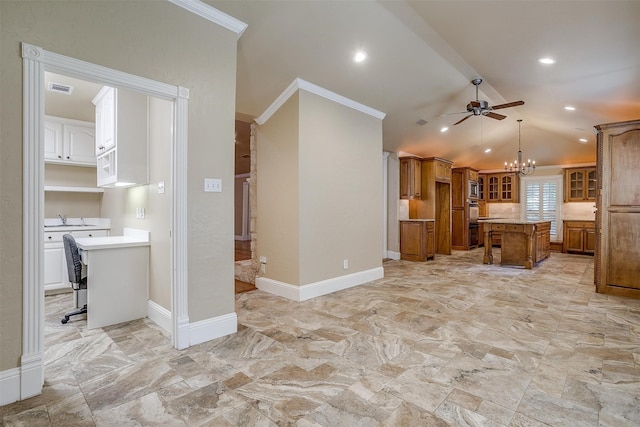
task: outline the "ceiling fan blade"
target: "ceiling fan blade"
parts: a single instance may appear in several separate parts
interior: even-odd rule
[[[514,101],[516,102],[512,102],[503,104],[496,105],[492,107],[492,110],[506,108],[517,106],[524,105],[525,102],[523,101]]]
[[[490,112],[485,112],[484,115],[493,119],[500,120],[502,120],[506,118],[507,116],[501,114]]]
[[[470,117],[474,115],[472,114],[469,115],[463,118],[457,122],[453,124],[453,126],[457,125],[461,123]]]
[[[436,117],[441,117],[453,115],[464,114],[468,114],[468,111],[464,111],[462,112],[448,113],[442,114]]]

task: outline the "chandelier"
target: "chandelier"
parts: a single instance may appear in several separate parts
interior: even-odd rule
[[[522,119],[518,119],[518,149],[517,158],[514,162],[509,164],[505,161],[504,168],[505,170],[511,173],[522,176],[533,174],[535,171],[536,166],[535,164],[535,160],[528,159],[526,163],[522,161],[521,141],[520,128]]]

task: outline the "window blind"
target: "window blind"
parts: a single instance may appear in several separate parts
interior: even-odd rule
[[[558,230],[557,224],[558,222],[558,187],[557,182],[551,181],[535,181],[533,182],[528,182],[526,186],[526,210],[525,215],[527,221],[551,221],[551,240],[557,238]]]

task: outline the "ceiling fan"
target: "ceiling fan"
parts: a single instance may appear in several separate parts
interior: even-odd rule
[[[466,116],[454,124],[454,126],[459,124],[466,120],[470,117],[483,115],[497,120],[503,120],[507,116],[493,112],[493,110],[506,108],[523,105],[525,101],[518,101],[490,106],[487,101],[478,99],[478,86],[484,81],[480,78],[475,78],[471,82],[476,88],[476,100],[470,102],[467,106],[467,111],[458,113],[451,113],[454,114],[458,114],[471,113]]]

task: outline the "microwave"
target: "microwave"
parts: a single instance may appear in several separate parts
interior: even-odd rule
[[[469,181],[468,184],[468,198],[471,199],[478,199],[479,195],[479,185],[477,181]]]

